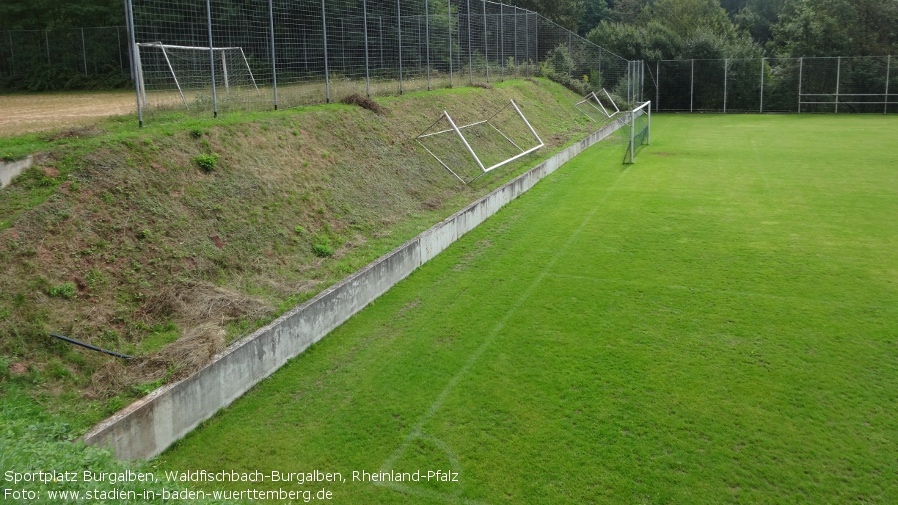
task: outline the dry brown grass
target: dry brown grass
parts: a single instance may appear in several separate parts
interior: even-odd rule
[[[160,350],[148,356],[138,357],[128,361],[110,360],[100,367],[92,376],[88,395],[95,397],[108,397],[129,388],[146,384],[158,383],[165,380],[179,380],[187,377],[211,361],[214,356],[225,348],[225,330],[216,324],[207,322],[194,327],[185,333],[184,336]]]
[[[65,93],[0,96],[0,136],[10,136],[33,132],[55,130],[62,126],[77,127],[94,124],[100,119],[110,116],[129,114],[136,112],[136,99],[133,91],[117,91],[113,92]]]
[[[362,96],[356,93],[354,93],[344,97],[341,101],[341,103],[349,105],[357,105],[361,107],[372,111],[379,115],[386,114],[387,110],[376,102],[370,98]]]
[[[173,319],[187,327],[212,323],[221,325],[244,318],[257,319],[272,313],[272,307],[263,301],[202,281],[189,281],[180,284],[163,286],[149,297],[141,309],[142,313],[147,316]]]

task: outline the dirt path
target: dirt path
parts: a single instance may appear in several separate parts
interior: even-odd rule
[[[116,115],[135,114],[136,123],[136,99],[133,91],[116,91],[112,92],[73,93],[22,95],[0,95],[0,136],[11,136],[26,133],[80,126],[92,123],[101,118]]]

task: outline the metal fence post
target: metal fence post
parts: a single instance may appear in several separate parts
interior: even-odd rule
[[[469,63],[469,85],[473,85],[473,67],[472,50],[471,21],[471,17],[470,0],[467,0],[467,8],[466,12],[467,24],[467,35]]]
[[[84,33],[84,28],[81,28],[80,31],[81,35],[82,47],[82,53],[84,73],[86,77],[88,74],[87,60],[86,49],[86,45]]]
[[[325,0],[321,0],[322,24],[323,50],[325,74],[325,81],[326,103],[331,103],[330,93],[329,68],[328,59],[328,50],[326,14]]]
[[[761,70],[760,78],[760,100],[759,113],[763,113],[764,86],[764,56],[760,60],[760,72]]]
[[[529,13],[525,13],[525,52],[526,62],[525,72],[528,78],[530,74],[529,41]]]
[[[10,67],[11,75],[15,75],[15,58],[13,42],[12,35],[12,31],[7,31],[8,35],[10,47]]]
[[[431,79],[430,46],[430,37],[429,10],[429,0],[425,1],[425,34],[426,56],[426,65],[427,90],[430,91],[431,89]]]
[[[886,78],[885,82],[884,109],[884,114],[888,114],[889,96],[890,67],[891,55],[887,56]]]
[[[840,84],[841,62],[841,57],[837,57],[837,71],[836,82],[835,105],[835,113],[838,113],[839,104]]]
[[[483,9],[483,31],[484,53],[485,66],[486,74],[485,73],[486,82],[489,82],[489,69],[488,42],[487,27],[486,0],[482,1]]]
[[[48,30],[44,30],[46,49],[47,59],[48,65],[52,66],[51,58],[50,53],[50,47],[48,34]]]
[[[690,112],[693,112],[694,104],[694,58],[691,61],[691,70],[690,93]]]
[[[366,89],[366,96],[370,98],[370,81],[369,58],[368,24],[367,15],[367,0],[363,0],[363,22],[364,26],[363,30],[364,36],[365,60]]]
[[[724,84],[723,111],[724,115],[727,111],[727,101],[728,95],[727,97],[728,85],[728,59],[724,58]]]
[[[801,108],[802,88],[803,66],[803,56],[799,60],[799,68],[798,91],[798,113],[801,113]]]
[[[504,57],[504,3],[500,3],[499,26],[499,42],[498,46],[499,54],[499,61],[502,72],[503,80],[506,75],[506,71]]]
[[[268,4],[269,8],[269,22],[270,38],[271,56],[272,72],[273,94],[273,102],[274,110],[278,110],[279,103],[278,99],[277,76],[276,56],[275,47],[275,38],[273,18],[273,0],[269,0]]]
[[[448,39],[447,37],[449,52],[448,50],[449,58],[449,68],[450,72],[449,79],[449,88],[453,87],[453,69],[452,38],[452,23],[451,4],[451,0],[447,0],[447,19]]]
[[[661,87],[660,72],[660,61],[656,61],[656,102],[655,104],[656,110],[660,110],[660,91]]]
[[[126,23],[128,34],[129,43],[130,67],[133,82],[134,80],[138,117],[138,127],[142,129],[143,123],[143,111],[141,101],[140,79],[137,76],[137,66],[135,50],[137,46],[135,37],[133,19],[133,13],[131,0],[124,0],[125,5]]]
[[[122,52],[121,47],[122,46],[121,42],[120,31],[118,26],[116,26],[117,43],[117,47],[119,56],[120,65],[120,69],[124,68],[124,64]]]
[[[207,25],[210,61],[210,70],[212,87],[213,109],[213,117],[217,118],[218,111],[217,106],[217,96],[215,72],[214,50],[213,39],[211,13],[211,0],[206,0],[207,18]]]
[[[402,53],[402,32],[401,15],[400,0],[397,0],[396,4],[397,8],[397,17],[398,39],[399,80],[399,93],[402,94],[403,92],[403,76]]]

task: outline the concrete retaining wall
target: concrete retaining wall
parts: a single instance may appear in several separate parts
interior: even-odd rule
[[[566,149],[487,195],[308,301],[298,306],[263,328],[233,344],[197,373],[188,378],[158,389],[97,425],[83,438],[87,444],[110,447],[118,458],[128,460],[153,458],[232,401],[338,326],[420,266],[437,255],[460,237],[477,226],[505,205],[531,188],[540,180],[593,144],[605,138],[624,124],[619,119]]]
[[[13,178],[14,178],[32,166],[33,162],[33,157],[29,155],[27,158],[20,160],[8,162],[0,161],[0,189],[10,184]]]

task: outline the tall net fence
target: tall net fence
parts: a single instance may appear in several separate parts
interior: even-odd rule
[[[73,75],[91,76],[130,75],[127,30],[123,27],[76,28],[47,30],[22,30],[0,31],[0,80],[8,81],[13,79],[28,80],[38,89],[63,87],[52,79],[66,79]]]
[[[645,96],[654,101],[654,110],[703,112],[795,112],[862,113],[898,113],[898,70],[895,58],[889,56],[874,57],[778,58],[711,60],[668,60],[645,63]]]
[[[623,97],[634,96],[637,88],[633,82],[635,71],[628,62],[531,11],[504,4],[478,0],[250,0],[243,2],[218,0],[131,0],[127,6],[133,34],[134,63],[141,117],[170,109],[218,112],[241,109],[261,110],[336,101],[352,94],[375,96],[492,82],[538,74],[546,58],[565,47],[570,63],[565,72],[568,79],[591,81]]]

